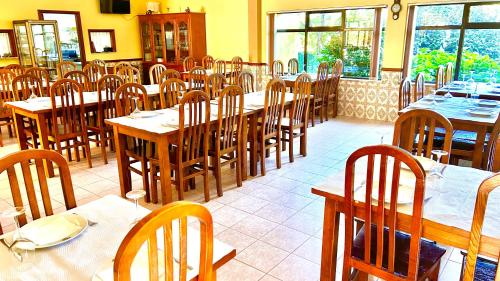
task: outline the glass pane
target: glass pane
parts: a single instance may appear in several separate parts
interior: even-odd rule
[[[144,60],[149,61],[153,60],[152,59],[151,49],[150,32],[150,25],[146,23],[143,23],[141,27],[143,45],[144,59]]]
[[[436,26],[457,25],[461,25],[464,6],[461,4],[454,5],[443,5],[421,6],[416,7],[416,26]]]
[[[470,9],[469,22],[500,22],[500,4],[490,4],[492,5],[471,6]]]
[[[327,62],[332,65],[336,59],[342,58],[342,37],[341,32],[309,32],[308,35],[307,58],[307,73],[316,73],[320,62]]]
[[[275,26],[277,30],[282,29],[304,29],[305,27],[305,13],[301,12],[303,13],[294,13],[276,14],[275,19]]]
[[[304,46],[305,32],[277,32],[275,39],[275,49],[274,56],[276,60],[281,60],[285,65],[285,70],[288,62],[291,58],[297,58],[299,62],[299,73],[304,69]]]
[[[188,39],[189,41],[188,27],[187,23],[183,22],[180,22],[178,27],[179,31],[178,33],[179,38],[178,38],[180,57],[180,58],[182,62],[184,58],[189,56],[189,48]]]
[[[369,28],[374,26],[374,18],[375,10],[373,9],[359,9],[355,10],[347,10],[346,13],[346,27],[351,28]]]
[[[497,81],[500,81],[500,48],[499,44],[500,40],[500,30],[484,29],[476,29],[474,30],[465,30],[464,45],[463,49],[460,73],[460,79],[462,79],[465,73],[468,77],[471,71],[473,71],[473,79],[477,82],[488,82],[495,69]]]
[[[0,33],[0,58],[3,57],[8,57],[12,56],[12,52],[11,48],[10,39],[8,33]]]
[[[335,12],[333,13],[314,13],[309,15],[309,26],[312,27],[317,27],[336,26],[341,26],[342,24],[342,13],[340,12]]]
[[[105,52],[113,52],[111,36],[111,33],[106,31],[102,31],[98,32],[91,32],[90,36],[91,40],[91,46],[93,46],[94,50],[94,52],[100,53]]]
[[[174,40],[174,26],[172,23],[168,22],[164,25],[165,36],[166,52],[166,61],[169,62],[174,62],[176,58]]]
[[[61,49],[63,60],[68,61],[73,61],[77,62],[81,61],[81,59],[78,34],[77,31],[76,16],[73,14],[44,13],[43,16],[45,20],[56,20],[58,24],[59,39],[61,44]],[[47,28],[52,29],[52,27],[47,26]]]
[[[370,64],[371,58],[370,54],[371,52],[373,31],[357,31],[346,31],[346,35],[345,50],[346,50],[344,62],[344,75],[348,77],[359,77],[368,78],[370,75]]]
[[[32,62],[29,43],[27,33],[26,26],[24,25],[15,25],[14,30],[15,30],[17,46],[18,46],[18,51],[21,65],[26,66],[32,66]]]
[[[161,24],[157,23],[154,23],[153,26],[153,35],[155,50],[155,56],[156,60],[161,62],[163,59],[163,50],[162,37]]]

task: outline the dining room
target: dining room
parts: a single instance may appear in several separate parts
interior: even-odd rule
[[[500,2],[488,0],[342,0],[280,1],[258,0],[89,0],[85,1],[23,0],[3,2],[0,11],[0,280],[205,280],[234,281],[427,280],[500,280],[500,150],[496,150],[500,132]]]

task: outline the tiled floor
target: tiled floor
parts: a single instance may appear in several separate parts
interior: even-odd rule
[[[391,123],[383,123],[356,119],[338,118],[309,129],[308,150],[308,157],[296,157],[295,163],[289,163],[288,152],[282,154],[283,165],[281,169],[275,169],[275,154],[266,160],[267,175],[263,177],[259,176],[244,182],[241,188],[236,188],[234,171],[227,168],[223,171],[224,196],[217,199],[213,177],[211,181],[212,200],[206,204],[213,214],[216,238],[237,248],[237,257],[218,270],[218,280],[223,281],[280,280],[297,281],[319,280],[323,213],[324,200],[310,193],[311,185],[322,183],[326,177],[342,170],[349,153],[365,145],[391,142],[393,127]],[[113,154],[109,155],[111,159],[109,165],[103,165],[98,150],[93,150],[93,168],[88,170],[86,161],[70,163],[76,197],[79,205],[108,194],[119,194],[119,184],[116,161]],[[461,258],[458,250],[449,249],[441,264],[441,280],[458,280]],[[10,191],[4,173],[0,178],[0,210],[11,204]],[[7,139],[4,131],[5,147],[0,148],[0,157],[15,151],[19,148],[14,139]],[[50,187],[54,192],[54,205],[63,210],[63,201],[55,180]],[[202,201],[202,184],[198,181],[196,190],[187,193],[189,200]],[[135,188],[142,188],[142,183],[139,177],[133,175],[133,184]],[[0,218],[2,225],[9,229],[10,222]],[[340,242],[339,255],[339,263],[342,259],[343,248]],[[142,203],[146,207],[153,209],[160,206]],[[298,152],[298,142],[294,149]]]

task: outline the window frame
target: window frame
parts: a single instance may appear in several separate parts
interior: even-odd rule
[[[470,7],[477,6],[496,5],[500,4],[500,1],[494,1],[492,2],[457,3],[447,3],[418,5],[411,5],[409,8],[406,38],[404,55],[403,70],[403,77],[411,76],[411,63],[414,44],[414,38],[417,30],[460,30],[457,52],[457,55],[454,67],[455,71],[453,77],[454,81],[459,80],[459,76],[462,60],[465,34],[466,30],[483,29],[500,29],[500,22],[469,22]],[[462,15],[462,23],[458,25],[428,26],[416,26],[415,20],[416,16],[415,11],[415,7],[434,6],[440,6],[442,5],[463,5],[464,7]]]
[[[0,29],[0,33],[4,33],[8,35],[11,52],[11,56],[5,57],[1,57],[4,58],[14,58],[18,57],[17,46],[15,39],[14,32],[14,30],[13,29]]]
[[[381,20],[382,10],[387,7],[356,7],[358,8],[342,9],[334,9],[305,11],[279,12],[270,14],[270,37],[269,44],[270,48],[269,55],[269,62],[271,65],[274,60],[275,48],[275,38],[276,33],[297,32],[304,32],[304,67],[307,68],[308,40],[308,32],[340,32],[341,34],[343,48],[341,50],[342,59],[344,59],[346,54],[345,49],[346,35],[348,31],[371,31],[373,35],[370,53],[370,72],[369,77],[358,77],[350,76],[346,78],[359,79],[377,79],[379,70],[380,47],[382,31],[382,18]],[[351,10],[365,10],[370,9],[374,10],[374,20],[373,27],[346,27],[346,11]],[[276,16],[280,14],[291,14],[294,13],[305,13],[305,21],[304,28],[280,29],[275,29]],[[330,13],[341,13],[342,18],[340,26],[322,26],[310,27],[310,14],[328,14]]]
[[[115,31],[114,29],[88,29],[89,43],[91,51],[91,53],[96,53],[96,54],[117,52],[116,44]],[[106,32],[109,33],[110,37],[112,51],[108,52],[98,52],[94,50],[92,50],[92,38],[91,34],[95,32],[96,33]]]

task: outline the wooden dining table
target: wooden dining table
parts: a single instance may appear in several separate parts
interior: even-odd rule
[[[447,98],[440,97],[435,103],[431,94],[411,104],[399,112],[400,114],[416,108],[432,110],[441,114],[451,122],[454,130],[462,130],[476,133],[476,137],[472,161],[472,167],[477,168],[481,168],[483,159],[483,151],[487,133],[492,131],[497,120],[500,110],[500,103],[494,107],[483,107],[479,105],[480,99],[473,100],[459,97]],[[491,114],[487,116],[477,116],[474,112],[479,109],[487,109],[491,110]],[[500,161],[500,154],[497,149],[496,154],[497,152],[499,157],[495,157],[495,161]]]
[[[168,147],[171,143],[175,142],[179,129],[178,123],[179,107],[175,107],[154,111],[154,116],[147,118],[136,118],[127,116],[105,120],[106,123],[112,126],[115,140],[116,154],[120,181],[121,195],[125,197],[126,193],[131,190],[131,175],[128,167],[130,163],[125,151],[127,137],[139,138],[145,140],[155,143],[158,150],[161,195],[163,205],[172,201],[172,193],[170,171],[170,163]],[[245,144],[240,148],[242,151],[242,177],[244,181],[247,177],[247,142],[250,150],[250,175],[254,176],[257,175],[257,130],[258,124],[257,120],[264,107],[264,101],[265,95],[264,91],[259,91],[244,95],[244,111],[242,139],[241,143]],[[218,117],[218,100],[212,100],[210,122],[214,125]],[[285,93],[285,106],[290,106],[293,100],[293,93]]]
[[[477,89],[474,87],[472,90],[467,88],[465,82],[458,82],[456,81],[444,86],[436,91],[436,94],[443,95],[449,93],[456,97],[463,97],[470,96],[470,92],[475,90],[478,95],[480,99],[500,100],[500,84],[496,84],[492,85],[485,83],[480,82],[476,83]]]
[[[115,255],[123,239],[131,228],[131,222],[137,215],[146,216],[151,211],[140,206],[136,209],[133,203],[114,195],[109,195],[67,211],[69,213],[78,214],[95,223],[91,226],[89,225],[79,236],[60,245],[41,249],[35,249],[35,258],[30,267],[25,271],[17,272],[16,267],[17,262],[7,248],[0,245],[0,280],[64,280],[85,281],[92,280],[113,281],[112,268]],[[188,267],[187,280],[193,280],[198,276],[200,240],[199,232],[193,224],[188,227],[187,260]],[[213,248],[213,262],[214,270],[218,269],[236,256],[236,251],[233,247],[214,239]],[[178,235],[179,232],[173,231],[173,235]],[[95,273],[98,278],[93,279]]]
[[[446,165],[443,171],[444,177],[438,188],[426,185],[426,197],[430,196],[424,203],[422,231],[422,237],[436,242],[439,244],[464,249],[468,248],[475,201],[478,188],[482,181],[493,173],[466,167]],[[325,198],[321,262],[321,281],[330,281],[336,278],[339,226],[340,214],[345,212],[346,207],[344,194],[345,176],[345,171],[341,171],[328,177],[319,185],[312,187],[312,193]],[[490,193],[479,254],[498,260],[500,249],[500,193]],[[397,225],[398,230],[409,233],[412,219],[412,204],[403,204],[398,206]],[[356,164],[356,177],[366,178],[366,167]],[[356,214],[363,214],[359,206],[354,208]],[[360,192],[365,191],[362,189],[355,192]]]

